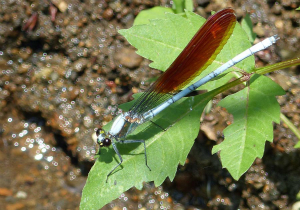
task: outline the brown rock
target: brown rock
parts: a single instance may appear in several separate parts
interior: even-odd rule
[[[120,64],[128,68],[133,69],[139,66],[143,59],[142,57],[136,54],[134,49],[128,48],[122,48],[122,50],[121,51],[116,53],[115,58]]]
[[[12,191],[10,189],[6,188],[0,188],[0,196],[11,196],[12,195]]]
[[[111,8],[107,8],[103,13],[103,18],[107,20],[111,20],[114,15],[114,13],[112,9]]]

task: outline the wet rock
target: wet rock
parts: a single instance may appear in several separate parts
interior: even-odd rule
[[[0,188],[0,195],[3,196],[11,196],[13,194],[12,190],[11,190],[7,188]]]
[[[84,70],[87,66],[89,62],[86,58],[82,58],[78,59],[78,60],[74,62],[73,67],[73,68],[76,72],[80,72]]]
[[[283,9],[281,4],[277,2],[276,2],[272,9],[272,12],[277,15],[280,15]]]
[[[23,199],[27,198],[27,193],[23,191],[18,191],[15,196],[16,198]]]
[[[260,37],[264,37],[265,35],[265,30],[261,24],[257,24],[253,29],[254,32]]]
[[[139,66],[143,59],[141,56],[137,55],[134,49],[130,48],[123,48],[118,52],[117,52],[115,56],[115,60],[116,60],[122,65],[128,68],[133,69]]]
[[[51,1],[60,11],[61,12],[65,12],[67,10],[68,6],[67,2],[63,0],[51,0]]]
[[[17,203],[13,204],[7,204],[6,206],[6,210],[19,210],[24,209],[25,206],[26,205],[20,202]]]
[[[111,20],[113,18],[114,14],[113,10],[111,8],[107,8],[103,13],[104,14],[102,14],[104,19],[109,20]]]

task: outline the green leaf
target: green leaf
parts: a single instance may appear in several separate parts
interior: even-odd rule
[[[184,13],[184,10],[193,11],[194,7],[193,6],[193,0],[173,0],[173,5],[172,7],[176,14],[180,14]]]
[[[193,5],[193,0],[185,0],[185,9],[192,12],[194,8]]]
[[[245,88],[237,93],[229,96],[222,100],[219,105],[227,109],[229,113],[233,114],[234,118],[234,122],[224,130],[225,139],[221,144],[214,146],[212,152],[213,154],[219,151],[223,167],[228,169],[233,178],[237,180],[247,171],[255,159],[256,158],[262,158],[266,141],[272,142],[273,138],[273,127],[272,122],[280,123],[280,107],[275,96],[285,94],[285,91],[268,77],[255,75],[250,79],[250,86]]]
[[[164,19],[165,17],[165,13],[167,12],[169,13],[173,13],[173,11],[171,8],[156,6],[157,7],[153,7],[153,8],[141,11],[137,16],[134,21],[134,25],[140,25],[147,24],[151,23],[148,21],[151,19]]]
[[[244,29],[248,36],[251,43],[253,44],[254,41],[257,35],[256,36],[256,32],[255,34],[253,30],[253,25],[249,15],[250,14],[246,14],[245,18],[243,19],[242,20],[241,25],[243,29]]]
[[[185,0],[173,0],[173,5],[172,7],[176,14],[183,13],[184,11],[184,6]]]
[[[154,181],[156,186],[161,185],[164,180],[168,177],[173,181],[179,163],[183,165],[199,131],[200,123],[200,116],[209,100],[215,96],[216,92],[209,92],[202,95],[181,99],[153,119],[155,123],[167,129],[167,131],[163,131],[152,123],[148,122],[138,127],[133,135],[129,136],[127,139],[146,139],[148,164],[152,170],[151,172],[145,165],[144,148],[142,144],[116,144],[124,161],[120,167],[108,178],[108,183],[105,182],[107,174],[117,165],[119,159],[112,148],[104,149],[102,147],[100,157],[96,161],[90,172],[85,186],[83,190],[80,209],[99,209],[106,204],[120,195],[120,194],[134,186],[141,190],[143,182]],[[123,105],[123,108],[127,109],[132,106],[132,102]],[[177,123],[169,124],[169,120],[174,121],[181,119]],[[104,129],[109,130],[108,125]]]
[[[124,29],[119,31],[128,41],[133,46],[138,49],[137,54],[153,61],[150,65],[150,67],[164,71],[168,68],[184,48],[205,21],[205,19],[192,12],[186,11],[187,18],[185,18],[180,15],[166,13],[166,19],[161,19],[151,20],[149,25],[142,25],[134,26],[129,29]],[[190,83],[194,82],[216,69],[229,60],[238,54],[251,47],[249,40],[245,32],[238,23],[235,28],[232,35],[223,49],[209,67]],[[250,72],[254,67],[254,56],[251,56],[236,65],[225,72],[245,70],[243,71]],[[201,89],[211,90],[221,86],[227,82],[230,78],[226,77],[218,81],[214,81],[213,83],[202,86]]]
[[[295,10],[300,10],[300,7],[299,7]]]
[[[189,13],[191,14],[189,18],[185,18],[180,15],[169,13],[165,13],[165,19],[160,19],[150,20],[150,25],[140,25],[134,26],[128,29],[119,30],[119,33],[123,35],[128,41],[132,45],[138,49],[137,54],[138,54],[154,62],[150,64],[150,67],[161,70],[166,70],[176,58],[185,47],[196,32],[205,21],[205,19],[193,13]]]

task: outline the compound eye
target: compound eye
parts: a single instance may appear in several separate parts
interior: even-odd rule
[[[107,146],[106,147],[111,145],[111,139],[107,138],[106,137],[103,141],[103,146]]]
[[[103,134],[103,129],[99,128],[96,130],[96,134],[97,138],[102,132]]]

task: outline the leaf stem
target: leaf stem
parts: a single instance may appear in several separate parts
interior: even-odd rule
[[[285,61],[277,63],[260,68],[255,69],[254,72],[258,74],[264,74],[272,72],[278,70],[283,69],[294,66],[299,65],[300,65],[300,57],[294,59],[292,59]]]
[[[289,128],[296,136],[300,141],[300,130],[296,128],[296,127],[285,115],[281,113],[280,116],[280,118]],[[296,148],[300,147],[300,143],[298,142],[295,147]]]

